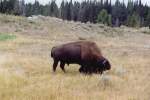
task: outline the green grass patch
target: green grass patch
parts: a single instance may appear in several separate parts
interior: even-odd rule
[[[0,33],[0,41],[3,41],[16,39],[16,35],[10,34],[6,34]]]

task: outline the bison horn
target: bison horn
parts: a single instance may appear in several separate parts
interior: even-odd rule
[[[108,61],[106,60],[104,60],[103,63],[104,64]]]

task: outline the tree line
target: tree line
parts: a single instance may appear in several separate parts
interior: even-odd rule
[[[98,0],[100,1],[92,0],[86,0],[81,2],[75,1],[73,2],[72,0],[68,1],[64,1],[64,0],[61,2],[60,6],[58,6],[55,0],[51,0],[48,4],[44,5],[40,4],[37,0],[33,3],[28,3],[26,4],[24,0],[0,0],[0,11],[1,13],[17,15],[28,16],[35,15],[39,15],[50,16],[60,18],[64,20],[69,20],[69,21],[73,20],[74,21],[78,21],[86,23],[86,22],[97,23],[102,23],[111,26],[115,26],[117,27],[121,25],[125,25],[131,27],[136,27],[149,26],[150,28],[150,7],[146,4],[142,4],[141,0],[135,0],[137,1],[129,0],[127,4],[118,0],[116,0],[115,4],[112,4],[111,0]]]

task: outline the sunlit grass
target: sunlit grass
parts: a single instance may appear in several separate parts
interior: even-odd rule
[[[144,42],[135,46],[133,39],[123,40],[122,39],[102,36],[104,38],[101,38],[101,34],[96,34],[92,39],[101,47],[104,54],[110,60],[112,67],[111,71],[106,72],[102,75],[97,74],[89,75],[80,74],[78,70],[80,66],[78,65],[65,65],[66,73],[63,72],[58,65],[56,72],[52,72],[52,67],[53,61],[50,56],[51,47],[60,44],[64,42],[73,41],[72,39],[78,39],[79,37],[73,34],[69,34],[65,31],[60,30],[61,27],[52,27],[55,29],[48,28],[48,36],[41,36],[21,34],[22,30],[12,35],[4,33],[12,33],[10,32],[1,32],[0,37],[0,100],[149,100],[150,86],[149,76],[150,74],[149,68],[150,60],[150,56],[145,49],[145,51],[138,51],[139,47],[146,44]],[[16,23],[20,25],[21,22],[24,22],[25,26],[30,24],[23,18],[19,17],[9,16],[5,15],[6,19],[0,18],[7,21],[0,21],[6,24],[12,23]],[[44,22],[47,24],[43,24],[44,28],[48,26],[49,27],[53,24],[48,22]],[[134,39],[140,42],[142,40],[137,40],[138,38],[146,40],[137,35]],[[32,34],[36,29],[28,31]],[[70,31],[68,27],[64,29]]]

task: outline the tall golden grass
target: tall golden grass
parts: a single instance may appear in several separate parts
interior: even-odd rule
[[[112,32],[117,34],[116,36],[106,36],[99,33],[100,30],[103,31],[103,28],[99,29],[99,27],[93,25],[90,30],[95,32],[98,31],[98,34],[96,33],[86,34],[87,30],[81,27],[88,27],[85,23],[85,25],[78,23],[80,25],[78,26],[74,23],[65,22],[52,18],[46,18],[46,21],[40,20],[34,22],[34,24],[28,22],[27,18],[19,17],[4,15],[0,15],[0,23],[4,23],[4,27],[0,27],[0,31],[3,33],[12,33],[16,35],[16,39],[4,41],[0,41],[0,100],[149,100],[150,98],[150,59],[150,51],[148,46],[150,42],[148,39],[150,36],[145,34],[140,34],[140,29],[120,28],[116,29],[108,28],[108,30],[111,30],[109,34]],[[52,46],[71,41],[77,40],[81,37],[94,41],[100,46],[103,53],[110,61],[112,65],[112,69],[102,75],[95,74],[89,75],[80,74],[78,70],[80,66],[76,65],[65,66],[67,72],[65,74],[58,66],[56,73],[52,72],[52,65],[53,61],[50,56],[50,51]],[[12,27],[8,30],[7,30],[12,23],[18,27]],[[128,34],[118,36],[117,32],[124,32],[121,34]],[[131,33],[135,33],[137,35],[131,34]],[[1,16],[5,16],[5,20],[3,17]],[[75,27],[78,30],[74,30]],[[125,33],[129,31],[130,33]],[[62,25],[62,27],[58,27]],[[39,30],[44,29],[41,31]]]

